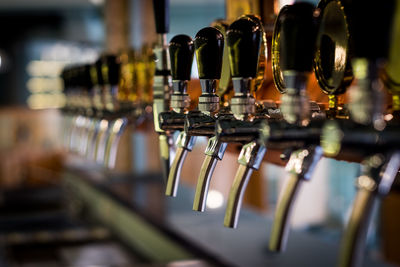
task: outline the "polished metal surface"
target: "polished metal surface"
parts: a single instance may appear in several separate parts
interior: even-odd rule
[[[242,204],[243,195],[247,186],[250,177],[253,171],[253,169],[247,166],[243,165],[239,165],[239,167],[237,171],[231,188],[229,194],[228,201],[224,218],[224,226],[231,228],[236,228],[238,223],[240,212],[240,208]]]
[[[374,205],[380,197],[387,195],[391,188],[394,180],[400,168],[400,150],[386,155],[380,154],[376,154],[366,159],[363,165],[364,169],[363,173],[357,180],[358,191],[353,204],[351,215],[342,238],[339,256],[339,262],[338,266],[343,267],[355,267],[362,266],[362,262],[364,255],[365,242],[368,228],[370,223]]]
[[[95,154],[97,139],[99,133],[100,123],[100,119],[94,118],[93,117],[89,131],[88,140],[86,151],[86,158],[91,160],[95,160]]]
[[[200,83],[202,91],[202,94],[209,95],[210,95],[215,93],[217,88],[218,88],[219,80],[215,79],[200,79]]]
[[[181,132],[178,137],[176,142],[177,148],[175,157],[171,165],[170,171],[168,177],[165,194],[169,196],[175,197],[177,193],[182,167],[187,155],[188,151],[192,150],[196,140],[196,136],[188,136],[185,132]]]
[[[264,156],[266,152],[266,148],[260,145],[256,142],[252,142],[243,146],[238,159],[239,167],[235,176],[234,181],[229,193],[228,203],[224,219],[224,226],[234,228],[236,228],[238,223],[242,201],[242,199],[253,170],[258,170]]]
[[[167,181],[167,178],[170,172],[170,148],[172,140],[172,137],[163,133],[159,134],[159,150],[161,162],[161,165],[164,176],[165,181]]]
[[[190,105],[190,99],[189,95],[185,93],[183,94],[177,93],[173,93],[171,96],[171,100],[170,104],[172,109],[177,113],[185,113]]]
[[[282,73],[280,65],[281,65],[280,60],[280,44],[281,46],[280,34],[282,25],[281,24],[281,20],[278,18],[283,15],[281,14],[283,13],[279,13],[277,19],[276,17],[273,33],[271,47],[271,57],[272,71],[273,79],[275,86],[281,94],[286,92],[286,88],[283,77],[283,73]]]
[[[329,1],[320,1],[318,7],[321,11],[322,15],[316,45],[316,55],[314,59],[314,72],[321,88],[327,95],[337,95],[343,93],[353,80],[352,70],[350,62],[349,37],[350,38],[347,18],[344,7],[340,1],[331,0]]]
[[[241,95],[237,96],[235,93],[235,95],[231,100],[231,109],[234,116],[237,120],[242,120],[251,119],[251,118],[254,114],[256,110],[255,101],[254,97],[250,95]]]
[[[304,126],[308,124],[310,120],[310,104],[308,96],[306,89],[306,83],[309,76],[305,73],[294,71],[284,71],[283,75],[286,87],[286,93],[282,95],[281,101],[282,101],[280,108],[282,112],[284,119],[289,123]]]
[[[218,158],[212,156],[206,155],[201,167],[201,168],[197,182],[194,199],[193,202],[193,210],[196,211],[204,212],[205,210],[208,192],[211,179],[212,175],[217,163],[218,159]]]
[[[94,159],[98,164],[103,164],[104,162],[105,149],[106,147],[107,139],[109,135],[110,125],[110,121],[106,120],[107,119],[103,119],[99,121],[99,128],[96,142],[96,146],[95,150]]]
[[[173,110],[178,113],[185,113],[190,105],[190,98],[188,94],[187,93],[187,89],[188,81],[178,80],[173,80],[172,83],[173,88],[173,92],[171,96],[171,101],[170,105]]]
[[[313,146],[297,150],[292,153],[286,167],[286,169],[289,174],[289,178],[287,183],[281,191],[275,213],[275,217],[270,237],[269,246],[270,250],[279,252],[285,250],[288,237],[292,208],[295,202],[298,191],[302,181],[311,179],[313,173],[317,164],[321,158],[323,154],[322,148],[318,146]]]
[[[173,161],[169,172],[166,188],[165,193],[166,196],[176,197],[178,188],[180,178],[180,174],[182,169],[183,163],[186,158],[188,151],[182,147],[178,147]]]
[[[384,99],[383,84],[381,80],[379,80],[378,75],[382,70],[382,64],[371,61],[365,58],[357,58],[352,61],[355,78],[358,82],[349,88],[349,95],[350,101],[349,108],[351,116],[351,119],[358,123],[368,125],[373,125],[378,130],[382,130],[385,126],[385,122],[383,117],[384,107]]]
[[[199,98],[198,109],[203,113],[209,116],[213,116],[217,113],[219,109],[220,101],[219,97],[216,93],[218,87],[219,81],[220,80],[212,79],[200,79],[200,83],[202,90],[202,94]]]
[[[193,210],[203,212],[205,209],[208,192],[210,182],[215,168],[218,160],[222,160],[225,151],[227,146],[227,143],[220,142],[215,136],[209,139],[205,152],[205,158],[202,164],[199,176],[197,182],[194,200],[193,205]]]
[[[300,185],[302,184],[302,179],[295,174],[290,174],[288,180],[285,184],[284,190],[282,192],[279,197],[278,202],[279,203],[276,208],[274,220],[270,235],[269,246],[270,251],[281,251],[285,249],[289,233],[290,227],[290,216],[293,206],[295,202],[296,196],[300,189]]]
[[[168,141],[171,137],[161,129],[159,119],[160,112],[167,112],[170,108],[170,98],[172,83],[170,72],[170,66],[169,53],[167,43],[167,38],[166,34],[158,34],[157,37],[158,38],[156,47],[154,49],[156,67],[155,72],[153,88],[153,118],[155,131],[160,134],[159,143],[160,149],[160,157],[164,178],[166,181],[168,176],[170,162],[169,149],[169,145]]]
[[[113,169],[115,166],[118,147],[120,139],[126,128],[128,124],[128,119],[124,118],[117,118],[112,124],[110,134],[107,141],[104,158],[104,165],[110,169]]]

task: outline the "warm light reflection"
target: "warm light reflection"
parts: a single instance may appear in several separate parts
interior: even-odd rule
[[[340,72],[342,72],[344,69],[345,71],[346,63],[346,59],[347,55],[346,50],[345,48],[339,45],[337,45],[335,49],[335,71]]]
[[[384,119],[385,121],[389,121],[393,119],[393,115],[391,114],[386,114],[385,116],[384,114]]]
[[[94,5],[99,6],[104,4],[105,0],[90,0],[88,1]]]
[[[208,194],[206,205],[207,207],[211,209],[215,209],[219,208],[223,205],[224,201],[224,198],[222,193],[216,190],[210,190]]]

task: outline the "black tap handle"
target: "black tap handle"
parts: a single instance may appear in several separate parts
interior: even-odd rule
[[[92,89],[93,85],[92,79],[91,78],[90,71],[91,65],[87,64],[86,64],[81,67],[81,72],[82,78],[81,83],[82,81],[82,86],[88,91]]]
[[[153,0],[154,15],[155,19],[156,31],[159,34],[164,34],[169,32],[169,0]]]
[[[192,64],[193,60],[194,50],[192,38],[186,35],[177,35],[170,40],[169,49],[171,64],[171,71],[173,80],[190,80]]]
[[[280,13],[279,18],[281,26],[280,35],[280,53],[281,69],[282,71],[291,70],[302,72],[310,72],[312,69],[313,60],[315,51],[315,47],[317,32],[317,20],[315,11],[315,7],[311,4],[302,2],[283,7]]]
[[[101,71],[104,84],[115,85],[117,85],[119,81],[120,69],[120,63],[116,55],[104,55],[100,57],[101,61]]]
[[[230,65],[232,77],[254,78],[257,74],[258,62],[262,37],[262,30],[258,24],[248,17],[242,17],[232,23],[227,31],[226,38],[228,48]]]
[[[96,75],[96,83],[100,86],[105,85],[104,80],[102,72],[102,63],[103,65],[101,58],[100,58],[94,63],[95,69],[95,75],[92,75],[92,80]]]
[[[62,71],[60,77],[61,75],[61,77],[63,81],[63,86],[64,84],[63,90],[66,91],[64,92],[69,91],[70,87],[71,80],[70,75],[70,69],[69,67],[65,67]]]
[[[198,70],[200,79],[220,79],[221,75],[224,44],[224,37],[222,33],[217,29],[213,27],[207,27],[200,30],[196,35],[194,40],[194,44],[197,61]]]
[[[79,81],[79,76],[80,72],[79,70],[79,66],[73,66],[71,69],[71,84],[73,88],[79,87],[80,86]]]
[[[350,10],[349,15],[349,26],[354,48],[354,57],[360,57],[372,59],[384,58],[388,57],[390,41],[391,41],[391,31],[396,1],[392,0],[385,0],[384,2],[380,3],[374,0],[351,0],[348,6]]]

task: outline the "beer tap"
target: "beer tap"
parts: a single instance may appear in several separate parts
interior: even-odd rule
[[[321,145],[326,155],[332,157],[336,156],[340,153],[352,153],[365,158],[362,163],[362,172],[356,181],[357,193],[353,205],[352,211],[343,235],[339,255],[339,262],[338,266],[361,266],[365,241],[374,205],[381,198],[385,197],[389,192],[398,173],[400,166],[400,143],[398,138],[399,126],[398,122],[390,123],[382,130],[377,130],[371,125],[358,124],[351,121],[338,121],[335,120],[326,122],[322,130]]]
[[[274,34],[276,46],[277,34],[281,33],[279,45],[281,66],[283,74],[283,83],[288,87],[287,94],[282,97],[282,111],[287,122],[297,126],[293,129],[289,129],[278,138],[273,125],[267,126],[264,130],[263,141],[269,143],[284,143],[290,140],[301,143],[289,146],[292,152],[286,167],[289,177],[279,197],[270,237],[269,248],[273,251],[280,251],[285,249],[289,231],[289,224],[294,202],[303,182],[310,179],[316,166],[323,154],[323,150],[320,145],[320,137],[323,121],[314,119],[310,121],[314,116],[303,116],[304,104],[308,103],[305,93],[304,73],[311,69],[310,59],[314,59],[314,70],[321,89],[328,94],[329,100],[328,109],[325,114],[328,119],[341,118],[347,118],[346,112],[338,107],[337,95],[343,93],[352,80],[352,73],[348,58],[349,42],[348,25],[343,7],[338,1],[322,1],[318,4],[319,18],[319,31],[314,37],[311,29],[316,29],[315,24],[316,15],[312,6],[303,6],[303,11],[294,9],[290,11],[291,6],[283,8],[276,22]],[[293,42],[290,38],[300,38],[290,31],[296,29],[292,23],[307,25],[304,29],[299,28],[298,35],[303,31],[309,31],[306,42],[297,43],[295,48],[290,46]],[[301,16],[294,20],[297,11]],[[315,59],[314,54],[314,46],[316,48]],[[291,73],[291,69],[297,71]]]
[[[115,167],[117,153],[119,141],[128,125],[136,125],[141,122],[141,118],[144,112],[138,94],[138,83],[135,84],[135,71],[137,71],[134,67],[135,62],[134,51],[130,50],[121,53],[118,57],[112,58],[111,62],[106,65],[106,68],[111,68],[106,75],[113,80],[110,84],[113,84],[109,90],[110,94],[108,103],[112,104],[112,110],[113,116],[112,121],[109,126],[109,133],[106,143],[104,155],[104,165],[110,169]],[[147,70],[143,69],[142,72]]]
[[[186,35],[178,35],[171,39],[169,47],[169,51],[171,58],[171,67],[173,90],[171,97],[171,112],[165,112],[160,114],[160,122],[161,128],[167,132],[175,130],[181,130],[181,131],[176,141],[177,148],[175,157],[171,166],[167,181],[165,194],[168,196],[176,196],[181,168],[188,151],[192,150],[196,137],[187,135],[183,130],[185,115],[188,111],[190,104],[190,99],[187,93],[187,86],[190,79],[194,51],[192,38]]]
[[[167,180],[170,167],[170,147],[172,144],[172,137],[169,132],[165,132],[162,128],[159,121],[160,113],[170,111],[170,105],[171,83],[170,62],[169,53],[166,39],[166,35],[169,30],[169,0],[154,0],[153,2],[155,18],[156,30],[158,37],[157,43],[154,48],[154,52],[156,59],[155,72],[153,90],[153,115],[155,131],[159,134],[159,141],[160,155],[164,179]]]
[[[307,72],[311,72],[315,38],[315,19],[313,15],[314,8],[311,4],[299,3],[291,6],[287,6],[282,9],[277,19],[277,23],[274,30],[274,45],[279,41],[279,53],[281,60],[280,71],[282,71],[285,87],[285,94],[282,99],[281,111],[284,119],[290,124],[303,125],[308,124],[309,119],[310,107],[308,99],[305,92],[307,77]],[[257,137],[248,144],[244,146],[239,156],[238,162],[240,164],[230,191],[223,225],[235,228],[237,225],[240,212],[242,198],[244,194],[250,176],[254,170],[258,169],[266,150],[265,145],[261,142],[257,142]],[[299,150],[299,158],[303,160],[305,152],[301,153]],[[294,52],[293,49],[299,49],[300,55]],[[293,40],[297,40],[294,48]],[[268,123],[268,119],[262,122]],[[277,35],[280,40],[276,40]]]
[[[120,73],[120,64],[116,55],[102,55],[96,65],[98,78],[102,81],[102,97],[104,108],[102,111],[102,118],[99,123],[99,132],[97,137],[95,157],[96,162],[103,165],[109,157],[107,147],[110,137],[115,134],[120,135],[127,123],[127,119],[123,117],[121,119],[120,108],[120,104],[117,98]]]
[[[86,71],[86,66],[75,66],[69,69],[70,74],[72,95],[71,96],[72,102],[76,115],[72,125],[70,142],[69,146],[72,151],[82,154],[82,144],[86,141],[84,140],[87,127],[90,122],[87,116],[90,115],[90,98],[88,94],[88,90],[90,90],[90,78],[87,82]]]
[[[351,8],[352,29],[354,48],[354,56],[352,63],[356,82],[351,88],[349,110],[353,121],[348,123],[331,121],[324,126],[324,131],[321,142],[326,154],[334,155],[344,149],[350,149],[353,153],[358,152],[367,157],[364,161],[362,174],[357,180],[357,193],[353,205],[351,214],[342,238],[339,256],[339,266],[360,266],[362,261],[365,239],[371,216],[373,206],[377,199],[389,193],[400,166],[400,150],[398,144],[398,119],[387,122],[384,119],[383,112],[385,107],[383,99],[383,85],[381,76],[387,65],[389,54],[389,44],[393,45],[391,38],[397,32],[391,32],[393,16],[397,10],[395,1],[388,1],[383,5],[378,5],[373,1],[361,1],[353,0]],[[370,37],[370,31],[378,34],[371,41]],[[387,83],[389,90],[396,90]],[[396,97],[392,106],[396,107]],[[364,46],[368,40],[368,47]],[[383,76],[383,81],[388,77]],[[386,70],[386,74],[391,72]]]
[[[86,158],[90,160],[96,160],[96,156],[98,147],[99,136],[104,132],[108,125],[108,123],[104,116],[105,105],[102,92],[104,83],[103,78],[101,72],[101,62],[100,58],[90,66],[90,77],[93,85],[91,91],[90,95],[92,99],[93,108],[93,116],[91,125],[89,129],[88,140],[86,151]]]
[[[76,113],[76,109],[74,103],[74,95],[72,87],[73,87],[73,78],[71,74],[71,67],[67,66],[62,71],[61,75],[63,82],[63,92],[66,98],[66,102],[64,107],[62,109],[64,127],[63,144],[66,149],[70,149],[71,142],[72,130],[74,128],[74,124]]]
[[[266,108],[260,104],[256,104],[252,94],[261,86],[264,76],[265,65],[263,65],[266,59],[266,39],[262,24],[258,17],[251,15],[244,15],[230,25],[227,31],[226,36],[231,74],[233,83],[234,93],[230,104],[231,112],[224,108],[219,112],[215,127],[216,135],[210,138],[205,152],[206,156],[203,162],[199,176],[193,206],[193,210],[198,211],[204,211],[207,197],[208,190],[212,175],[218,160],[222,160],[225,151],[228,143],[238,143],[245,144],[251,141],[256,137],[258,133],[256,125],[260,121],[268,117]]]
[[[81,115],[82,113],[82,120],[81,124],[79,128],[78,136],[78,140],[76,149],[81,156],[86,155],[88,142],[88,138],[90,131],[90,127],[92,122],[93,112],[93,102],[90,96],[90,90],[92,89],[93,85],[90,75],[90,64],[86,64],[78,67],[79,75],[79,82],[81,90],[80,99],[80,105],[82,110]]]
[[[182,145],[179,141],[184,139],[178,139],[178,146],[177,155],[173,162],[168,180],[167,189],[170,188],[166,195],[176,195],[171,192],[176,192],[180,177],[179,177],[186,155],[192,148],[195,143],[195,136],[204,136],[208,137],[214,135],[214,128],[216,117],[220,105],[219,96],[215,93],[218,87],[218,83],[221,76],[222,60],[224,44],[224,38],[222,34],[218,29],[211,27],[207,27],[200,30],[193,41],[198,65],[199,75],[202,92],[201,96],[199,97],[198,110],[188,112],[185,117],[184,128],[184,132],[181,133],[179,138],[186,138],[190,139],[190,146],[186,147]],[[179,150],[186,150],[186,152],[182,152]],[[169,183],[173,181],[173,185]]]

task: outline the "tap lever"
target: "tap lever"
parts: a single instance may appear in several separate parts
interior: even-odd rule
[[[393,23],[393,18],[395,13],[397,1],[393,0],[385,1],[385,5],[377,5],[374,0],[353,0],[351,4],[352,8],[350,9],[349,16],[351,19],[350,29],[352,34],[353,52],[355,58],[367,58],[372,60],[381,59],[385,59],[388,57],[389,47],[392,35],[391,31]],[[371,39],[371,32],[376,32],[376,37]],[[368,42],[368,46],[364,45]]]
[[[381,197],[388,194],[400,167],[400,151],[396,151],[385,155],[381,154],[373,155],[363,162],[363,170],[362,174],[357,180],[358,191],[353,204],[353,209],[342,239],[339,256],[339,267],[361,266],[365,241],[366,236],[372,213],[374,204],[379,196]]]
[[[182,35],[177,35],[172,38],[169,45],[169,50],[171,61],[171,72],[173,81],[190,81],[192,63],[193,61],[193,56],[194,50],[192,38],[189,36],[181,34]],[[182,91],[178,91],[181,93],[183,93]],[[177,92],[175,89],[174,92]]]
[[[260,145],[253,141],[243,146],[238,159],[239,164],[239,168],[234,179],[234,181],[229,194],[228,202],[224,219],[224,226],[233,228],[237,227],[243,196],[247,186],[248,182],[253,170],[258,170],[264,156],[266,152],[266,148]]]
[[[233,78],[252,78],[256,77],[257,73],[258,62],[262,38],[262,30],[256,22],[249,17],[241,17],[230,25],[226,35],[226,39],[228,48],[231,73]],[[235,88],[235,92],[247,94],[251,91],[242,92],[236,90],[240,88]]]
[[[207,115],[212,116],[219,110],[219,98],[216,94],[222,69],[222,59],[224,48],[224,36],[219,30],[213,27],[207,27],[202,29],[196,34],[196,38],[194,40],[195,51],[197,60],[197,66],[199,73],[200,82],[202,93],[200,97],[198,106],[199,110]]]
[[[222,60],[224,45],[224,37],[222,33],[217,29],[213,27],[207,27],[200,30],[196,35],[194,42],[196,56],[199,74],[199,78],[202,80],[219,80],[221,76],[222,64]],[[203,91],[203,93],[214,94],[216,88],[208,88],[214,90],[210,91]],[[201,89],[208,89],[207,87]]]
[[[170,40],[169,50],[171,62],[171,69],[173,89],[173,93],[171,97],[171,106],[174,111],[178,113],[185,113],[190,104],[190,99],[187,93],[187,84],[190,79],[193,56],[194,51],[193,44],[191,37],[184,35],[176,35]]]
[[[185,132],[181,132],[178,137],[176,142],[177,148],[175,157],[172,163],[167,182],[165,195],[175,197],[177,193],[181,170],[185,159],[189,150],[190,152],[193,148],[196,138],[195,136],[188,136]]]
[[[280,43],[281,69],[284,73],[286,71],[309,72],[312,70],[315,47],[315,43],[317,35],[317,18],[314,5],[304,2],[300,2],[292,5],[285,6],[281,11],[277,23],[280,23]]]
[[[312,145],[312,146],[294,151],[291,155],[285,169],[289,172],[290,177],[285,186],[281,192],[275,212],[275,217],[272,228],[269,245],[270,250],[279,252],[285,249],[288,236],[290,219],[292,208],[296,198],[296,195],[303,180],[310,180],[316,166],[323,154],[322,148],[318,146]]]
[[[221,142],[218,138],[214,136],[209,139],[206,150],[205,152],[206,156],[201,167],[201,168],[196,188],[194,200],[193,205],[193,210],[203,212],[205,209],[208,191],[213,172],[215,168],[216,164],[218,160],[222,160],[224,154],[228,143]]]
[[[165,34],[169,32],[169,0],[153,0],[154,16],[155,17],[156,31],[159,34]]]

